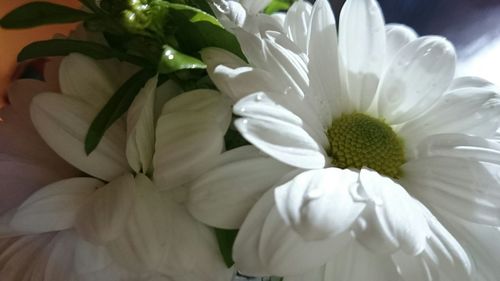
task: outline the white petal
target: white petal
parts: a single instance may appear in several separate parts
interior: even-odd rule
[[[384,19],[380,8],[378,4],[375,0],[347,0],[343,7],[340,16],[339,39],[339,54],[343,68],[343,77],[345,80],[347,90],[354,110],[359,111],[365,111],[371,104],[376,91],[377,84],[381,74],[385,55],[386,44],[385,39]]]
[[[255,157],[248,159],[246,155],[240,160],[232,161],[224,165],[219,166],[201,177],[191,185],[189,200],[187,204],[190,211],[195,217],[206,224],[220,228],[231,229],[238,229],[252,207],[261,196],[275,184],[281,177],[293,169],[271,158],[263,156],[257,152]],[[220,156],[225,158],[225,154],[232,154],[235,152],[229,151]]]
[[[417,33],[410,27],[405,25],[399,24],[388,24],[385,26],[386,38],[386,48],[385,63],[388,65],[398,52],[406,45],[418,37]]]
[[[102,246],[95,245],[82,239],[78,239],[75,246],[74,267],[75,273],[80,274],[85,274],[91,272],[96,272],[105,268],[110,265],[112,261],[106,249]]]
[[[470,275],[472,271],[472,265],[468,255],[459,243],[429,211],[422,206],[431,230],[431,235],[428,241],[428,245],[422,254],[428,264],[433,264],[435,268],[439,271],[442,277],[446,276],[451,280],[463,281],[470,280]]]
[[[90,124],[98,112],[87,104],[72,97],[56,94],[46,93],[41,94],[34,98],[31,108],[31,115],[34,125],[41,136],[54,151],[65,160],[81,170],[91,175],[108,181],[127,171],[128,167],[124,152],[125,150],[125,130],[120,122],[116,122],[112,127],[107,130],[98,147],[89,155],[86,154],[84,148],[84,141]]]
[[[185,111],[183,112],[169,113],[162,115],[157,124],[155,154],[153,159],[155,168],[154,175],[155,182],[161,189],[172,188],[191,181],[200,174],[206,171],[212,164],[217,155],[222,151],[224,143],[223,137],[225,132],[220,131],[220,126],[215,119],[203,114],[196,114],[196,112]]]
[[[416,256],[407,254],[401,251],[398,251],[392,255],[392,260],[397,266],[401,276],[406,281],[428,281],[439,280],[439,273],[434,263],[429,261],[425,258],[424,253]]]
[[[199,115],[203,115],[207,118],[214,118],[220,125],[221,131],[225,132],[229,127],[231,119],[231,101],[217,91],[204,89],[199,89],[183,93],[183,94],[173,98],[166,103],[163,109],[163,114],[187,111],[192,111]]]
[[[498,265],[500,261],[500,251],[498,243],[491,243],[499,239],[500,231],[497,227],[484,226],[464,221],[452,216],[447,216],[445,221],[446,225],[467,252],[473,267],[472,274],[472,280],[491,281],[497,280],[500,275],[500,269]],[[464,272],[464,265],[470,268],[470,264],[466,262],[468,260],[466,256],[457,255],[453,255],[454,259],[450,259],[452,265],[458,265],[455,275],[459,274]]]
[[[500,123],[500,95],[487,87],[473,87],[468,88],[459,88],[453,91],[449,92],[428,111],[419,117],[407,123],[400,129],[399,134],[404,137],[408,149],[415,149],[419,142],[428,136],[436,134],[451,133],[471,134],[486,137],[492,137]]]
[[[269,0],[242,0],[241,3],[245,8],[248,12],[250,14],[256,14],[262,11],[271,1]]]
[[[223,262],[214,233],[210,228],[191,217],[184,206],[178,204],[165,194],[163,204],[165,208],[163,215],[169,228],[164,249],[165,254],[162,263],[158,270],[176,280],[190,281],[191,280],[203,280],[212,281],[229,280],[233,269],[228,269]]]
[[[73,264],[74,254],[77,238],[74,232],[70,231],[65,231],[57,234],[49,246],[52,248],[50,255],[48,258],[44,276],[44,280],[59,281],[70,281],[73,273]]]
[[[95,189],[102,186],[102,182],[93,178],[72,178],[57,182],[47,186],[36,192],[25,201],[17,210],[10,223],[13,228],[20,231],[33,232],[38,233],[43,232],[60,230],[72,227],[74,223],[76,215],[80,208],[90,196]]]
[[[351,193],[351,189],[356,189],[358,184],[358,173],[348,170],[343,170],[335,168],[330,168],[326,169],[314,170],[304,172],[297,176],[292,180],[276,188],[275,193],[276,208],[286,223],[292,228],[306,241],[331,238],[347,230],[357,218],[364,209],[365,204],[354,202]]]
[[[130,213],[134,205],[134,189],[135,183],[132,174],[125,174],[97,190],[82,208],[78,215],[75,227],[83,238],[96,244],[102,244],[112,240],[121,234],[129,218]]]
[[[300,0],[302,1],[295,1],[292,5],[287,12],[284,24],[284,28],[286,31],[289,38],[303,50],[303,52],[307,53],[307,40],[309,29],[312,6],[310,3]]]
[[[155,92],[158,80],[156,77],[150,79],[140,91],[130,107],[127,114],[127,134],[126,155],[129,164],[135,172],[142,172],[147,173],[150,168],[151,162],[153,157],[155,137],[154,135],[155,129],[154,109],[155,99]]]
[[[493,83],[490,82],[484,79],[479,77],[470,76],[467,76],[463,77],[458,77],[453,80],[452,83],[449,88],[448,91],[452,91],[465,88],[488,88],[491,90],[498,90]]]
[[[108,246],[110,253],[116,262],[128,269],[139,272],[156,268],[160,263],[163,256],[163,246],[166,242],[168,225],[165,224],[163,202],[159,193],[151,181],[144,175],[138,174],[135,179],[135,186],[134,190],[135,204],[131,207],[131,211],[123,230],[117,238],[109,243]]]
[[[154,107],[154,112],[155,112],[154,116],[154,120],[158,120],[161,114],[163,107],[167,101],[180,94],[184,91],[182,89],[174,80],[170,79],[161,85],[156,89],[156,93]]]
[[[416,202],[401,186],[390,179],[380,175],[376,172],[366,169],[362,169],[360,173],[360,179],[359,200],[367,203],[365,210],[358,221],[354,230],[358,241],[372,251],[380,253],[391,253],[401,249],[409,254],[415,255],[421,253],[426,245],[426,240],[429,234],[429,228],[425,217]]]
[[[51,232],[47,234],[33,235],[23,236],[19,238],[15,238],[3,240],[0,241],[0,276],[2,280],[11,281],[16,281],[29,279],[32,272],[43,274],[46,263],[46,255],[45,251],[46,245],[50,243],[54,236]],[[37,257],[42,255],[43,259],[38,259]],[[40,275],[35,277],[41,278]]]
[[[287,84],[289,88],[287,89],[290,93],[302,97],[309,91],[309,78],[307,66],[308,61],[308,57],[291,41],[284,34],[276,32],[267,32],[264,41],[264,46],[265,58],[267,58],[264,69],[271,73],[276,80]]]
[[[340,85],[339,66],[337,50],[337,36],[335,19],[331,8],[327,0],[319,0],[314,3],[311,18],[308,42],[309,69],[311,79],[312,91],[307,95],[315,94],[310,100],[315,100],[318,113],[321,115],[323,124],[326,127],[330,125],[334,117],[338,117],[342,111],[342,104],[346,102],[347,97],[344,97]]]
[[[398,124],[409,120],[421,114],[434,104],[444,93],[451,83],[455,70],[455,62],[456,58],[454,49],[450,42],[441,37],[433,36],[425,36],[417,39],[408,44],[399,51],[381,77],[377,93],[379,99],[378,104],[379,115],[387,119],[390,124]]]
[[[484,141],[483,146],[472,147],[466,142],[467,136],[461,136],[462,142],[453,143],[453,138],[442,138],[442,142],[437,138],[431,138],[427,147],[423,151],[430,156],[406,163],[403,167],[405,176],[402,180],[410,192],[431,206],[446,210],[464,219],[477,223],[499,226],[500,222],[499,214],[500,210],[500,191],[498,187],[499,177],[498,173],[500,169],[498,144]],[[494,147],[487,147],[488,143]]]
[[[251,67],[234,54],[224,50],[216,48],[206,48],[201,51],[203,61],[207,64],[207,71],[211,79],[222,93],[226,94],[235,102],[241,98],[249,94],[260,91],[272,91],[277,92],[284,87],[279,85],[274,81],[269,73],[261,69]]]
[[[396,265],[391,260],[389,256],[376,254],[367,249],[363,246],[355,241],[351,241],[350,243],[346,243],[340,251],[325,265],[324,280],[327,281],[333,280],[338,281],[363,281],[367,280],[374,281],[402,281],[397,271]]]
[[[118,87],[112,76],[93,59],[78,53],[73,53],[63,59],[59,71],[59,81],[62,93],[75,97],[90,104],[99,111],[103,106],[114,93]]]
[[[260,276],[269,275],[284,276],[300,274],[309,271],[322,265],[344,244],[352,238],[347,234],[340,235],[332,239],[321,240],[317,241],[305,241],[292,229],[282,220],[274,205],[273,194],[272,189],[260,199],[252,209],[241,228],[236,239],[233,249],[233,257],[235,262],[235,266],[242,274],[253,276]]]

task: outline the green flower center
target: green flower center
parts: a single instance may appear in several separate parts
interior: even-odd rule
[[[353,168],[360,169],[363,167],[371,168],[381,174],[394,178],[401,176],[400,166],[405,163],[404,148],[402,140],[396,135],[392,128],[382,121],[371,117],[361,113],[353,113],[351,114],[344,114],[339,118],[335,119],[327,133],[330,144],[332,161],[333,165],[340,168]]]

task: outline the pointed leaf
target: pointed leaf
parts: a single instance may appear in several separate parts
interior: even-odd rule
[[[47,2],[32,2],[11,11],[0,20],[0,26],[3,28],[15,29],[16,28],[28,28],[42,25],[51,24],[69,23],[81,21],[92,17],[93,15],[80,10],[75,9],[65,6]]]
[[[123,84],[111,98],[93,121],[90,127],[85,140],[85,150],[88,155],[96,148],[107,129],[128,110],[135,97],[143,86],[145,85],[146,81],[154,75],[150,70],[144,69],[139,71]]]
[[[238,233],[238,230],[234,230],[224,229],[215,228],[215,232],[219,247],[219,249],[223,257],[225,263],[228,268],[232,266],[234,263],[232,256],[232,251],[234,242]]]
[[[159,73],[166,74],[171,73],[175,71],[186,69],[205,69],[206,65],[198,59],[182,53],[167,45],[165,45],[164,48],[163,54],[162,54],[158,68]]]
[[[54,56],[66,56],[72,53],[80,53],[96,59],[102,59],[115,58],[132,63],[133,64],[144,66],[148,66],[146,61],[142,58],[126,54],[94,42],[76,40],[66,39],[52,39],[50,40],[40,41],[34,42],[24,47],[18,55],[17,59],[19,62],[35,58]]]

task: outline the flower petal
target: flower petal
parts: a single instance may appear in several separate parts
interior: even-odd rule
[[[51,247],[51,252],[47,260],[44,276],[44,280],[63,281],[71,281],[73,276],[73,265],[75,248],[77,239],[78,239],[74,232],[70,231],[64,231],[57,234],[52,241],[48,247]]]
[[[157,268],[159,265],[163,256],[163,247],[168,237],[166,233],[168,228],[165,223],[163,202],[159,193],[151,181],[144,175],[138,174],[135,179],[135,186],[134,191],[135,203],[132,207],[128,218],[123,229],[118,237],[107,244],[111,255],[116,262],[132,271],[140,272]]]
[[[469,258],[461,251],[454,251],[452,255],[441,255],[441,257],[453,257],[454,259],[445,258],[449,265],[460,265],[455,267],[458,269],[455,275],[456,276],[464,272],[470,271],[471,263],[473,267],[472,272],[472,280],[480,280],[495,281],[500,274],[500,269],[498,265],[500,261],[500,251],[498,243],[490,243],[499,239],[500,231],[497,227],[486,226],[468,222],[453,216],[446,216],[445,222],[446,226],[453,234],[463,247],[469,256]]]
[[[82,208],[78,215],[75,227],[81,236],[85,239],[92,242],[97,245],[106,243],[114,239],[121,234],[129,218],[130,212],[134,205],[134,189],[135,183],[132,174],[126,174],[119,177],[97,190]]]
[[[286,87],[275,82],[268,72],[264,70],[251,67],[234,54],[224,50],[216,48],[204,48],[201,53],[203,60],[207,65],[207,71],[211,79],[222,93],[226,94],[235,102],[249,94],[261,91],[280,92],[280,89]]]
[[[246,97],[233,107],[234,112],[247,117],[236,120],[235,125],[243,137],[263,151],[278,160],[290,165],[302,168],[322,168],[325,164],[325,153],[322,147],[303,128],[302,120],[296,115],[284,108],[274,103],[262,93],[258,93]]]
[[[431,234],[428,240],[428,245],[422,254],[428,264],[433,264],[443,278],[445,276],[451,280],[464,281],[471,280],[472,267],[472,263],[464,249],[451,233],[421,204],[431,230]]]
[[[125,157],[125,130],[120,122],[116,122],[111,128],[107,130],[98,147],[89,155],[86,154],[84,148],[84,141],[90,124],[98,112],[87,104],[79,100],[72,97],[49,93],[43,93],[34,98],[31,108],[31,116],[36,129],[49,146],[59,155],[68,162],[83,171],[98,178],[109,181],[128,170],[128,166]]]
[[[72,96],[89,103],[98,111],[102,107],[114,93],[118,89],[118,85],[111,75],[93,59],[84,55],[77,53],[72,53],[62,60],[59,70],[59,81],[62,93]]]
[[[49,244],[54,237],[54,233],[48,233],[44,234],[22,236],[18,238],[15,238],[0,240],[0,275],[2,279],[8,281],[29,280],[32,270],[43,275],[45,268],[46,262],[46,256],[41,256],[45,259],[38,259],[37,257],[43,254],[47,244]],[[40,275],[34,275],[40,279]]]
[[[313,241],[306,241],[303,239],[285,223],[274,206],[273,193],[270,189],[257,203],[252,209],[242,226],[239,232],[233,247],[233,255],[236,269],[245,275],[256,276],[274,275],[281,276],[286,276],[300,274],[311,270],[322,265],[333,256],[338,249],[349,240],[352,239],[348,234],[340,235],[332,239]]]
[[[292,168],[279,162],[274,159],[261,155],[258,151],[254,151],[254,157],[248,158],[247,152],[247,147],[241,147],[222,154],[220,158],[237,158],[232,161],[228,161],[223,165],[218,166],[196,180],[191,186],[189,199],[187,205],[191,213],[199,220],[209,225],[220,228],[231,229],[238,229],[241,225],[246,216],[261,195],[271,188],[281,177],[291,171]]]
[[[156,77],[150,79],[140,91],[130,107],[127,114],[127,133],[126,154],[128,162],[134,171],[138,173],[141,172],[146,173],[149,171],[154,152],[155,132],[154,106],[155,102],[155,92],[158,80]]]
[[[323,126],[327,127],[331,125],[332,118],[339,117],[342,111],[342,106],[346,101],[347,97],[345,97],[341,87],[337,49],[337,35],[335,19],[331,8],[327,0],[319,0],[315,2],[312,11],[308,42],[309,69],[311,80],[312,89],[305,98],[310,97],[310,101],[315,101],[316,110],[322,117]]]
[[[221,131],[225,132],[229,127],[231,119],[231,101],[217,91],[204,89],[199,89],[183,93],[183,94],[173,98],[166,103],[163,109],[163,114],[187,111],[192,111],[200,115],[204,115],[207,117],[214,118],[220,125]]]
[[[434,208],[443,209],[466,220],[481,224],[500,226],[500,218],[498,214],[500,210],[500,193],[498,189],[500,162],[500,149],[497,143],[479,138],[464,136],[443,135],[429,138],[421,147],[422,158],[406,163],[403,167],[405,176],[402,180],[410,192]]]
[[[358,173],[348,170],[343,170],[335,168],[322,169],[307,171],[300,174],[290,181],[276,188],[274,192],[275,195],[276,207],[286,224],[296,231],[303,239],[307,241],[331,238],[347,230],[354,222],[364,209],[365,205],[354,201],[351,195],[351,189],[357,188],[358,182]]]
[[[397,281],[401,280],[395,264],[391,260],[389,256],[377,254],[372,252],[354,240],[352,240],[344,245],[332,259],[325,265],[324,276],[324,280],[353,281],[363,281],[367,280],[376,281],[384,281],[388,280]]]
[[[292,5],[287,12],[284,24],[284,28],[286,31],[289,38],[296,44],[300,47],[303,52],[307,53],[308,48],[307,43],[312,7],[312,5],[306,1],[295,1]]]
[[[354,110],[359,111],[365,111],[371,105],[383,67],[386,45],[385,39],[384,20],[381,10],[378,4],[375,0],[349,0],[345,2],[340,15],[339,40],[339,54],[343,70],[342,76],[345,80],[345,87],[349,95]]]
[[[500,123],[500,95],[488,87],[470,87],[465,88],[459,88],[448,93],[432,107],[429,111],[417,118],[403,125],[399,132],[404,138],[407,143],[407,148],[411,150],[416,148],[420,141],[431,135],[447,133],[453,133],[470,134],[485,137],[492,137],[495,133]],[[410,151],[410,155],[414,153],[414,151]]]
[[[374,252],[379,253],[391,253],[399,249],[409,254],[415,255],[421,253],[424,249],[426,245],[426,240],[430,231],[425,217],[416,200],[411,197],[401,186],[390,179],[380,175],[376,172],[363,168],[360,173],[360,188],[356,197],[359,196],[359,200],[367,204],[365,210],[358,221],[354,231],[356,234],[356,238],[360,243]]]
[[[230,280],[231,275],[233,270],[226,267],[221,256],[214,233],[210,228],[190,216],[185,207],[173,201],[168,194],[165,194],[163,204],[165,208],[163,215],[167,220],[167,224],[170,231],[168,232],[165,246],[164,255],[159,271],[167,275],[172,277],[172,280],[204,280],[211,281]],[[178,242],[183,240],[183,244]]]
[[[424,112],[436,102],[444,93],[451,83],[455,70],[455,64],[456,58],[454,49],[451,43],[442,37],[432,36],[425,36],[417,39],[408,44],[399,51],[389,65],[382,76],[377,92],[379,115],[387,119],[390,124],[398,124],[412,119],[418,116]]]
[[[158,187],[164,189],[170,189],[193,180],[198,175],[204,172],[212,165],[213,161],[222,151],[224,144],[224,132],[220,130],[220,126],[212,116],[208,116],[191,111],[182,111],[184,112],[167,113],[162,115],[158,121],[157,125],[156,134],[155,155],[153,160],[155,169],[154,174],[154,180]]]
[[[389,64],[398,52],[406,45],[414,40],[418,37],[417,33],[410,27],[405,25],[399,24],[388,24],[385,26],[386,38],[386,51],[385,60],[386,64]]]
[[[98,187],[102,186],[102,182],[93,178],[71,178],[54,183],[43,188],[36,192],[25,201],[17,210],[10,223],[13,228],[20,231],[40,233],[41,232],[56,231],[72,227],[74,223],[76,215],[80,208],[94,191]]]

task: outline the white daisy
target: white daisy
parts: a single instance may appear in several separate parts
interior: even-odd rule
[[[233,111],[242,117],[234,123],[242,135],[258,149],[283,164],[269,164],[259,177],[258,169],[246,164],[256,158],[235,150],[237,167],[222,164],[193,184],[189,208],[196,217],[217,227],[240,228],[233,251],[236,266],[243,274],[287,276],[286,280],[433,280],[495,280],[500,273],[492,261],[500,262],[500,252],[486,246],[500,236],[500,194],[498,174],[500,167],[500,146],[492,140],[500,120],[500,101],[498,92],[491,84],[478,78],[467,77],[454,79],[455,55],[453,47],[446,39],[435,36],[417,37],[411,29],[398,25],[385,25],[379,6],[374,0],[348,0],[341,11],[338,44],[335,20],[327,0],[318,0],[313,7],[301,1],[294,4],[286,16],[284,24],[285,33],[261,30],[257,34],[234,28],[249,64],[220,49],[206,49],[203,54],[210,76],[221,90],[237,101]],[[235,177],[251,172],[256,184],[245,181],[240,185]],[[246,217],[250,204],[241,204],[246,196],[251,203],[258,200]],[[285,177],[270,190],[269,183],[278,178],[277,174]],[[235,214],[229,215],[222,210],[230,210]]]
[[[63,59],[59,71],[60,93],[41,93],[34,98],[31,107],[31,117],[35,127],[42,138],[59,156],[89,176],[61,180],[48,185],[33,194],[19,207],[4,215],[0,230],[8,236],[25,235],[11,241],[30,241],[19,254],[3,255],[1,263],[9,266],[2,269],[2,280],[23,280],[31,276],[31,270],[45,271],[44,280],[217,280],[230,277],[231,273],[225,266],[218,251],[214,235],[209,228],[194,220],[182,205],[175,201],[171,190],[178,188],[212,165],[212,161],[223,149],[223,137],[230,121],[229,103],[217,91],[197,90],[173,97],[181,91],[174,83],[168,83],[156,90],[157,78],[150,79],[136,97],[125,118],[120,119],[107,131],[98,147],[88,156],[84,150],[84,141],[89,125],[105,103],[134,69],[115,61],[100,63],[82,55],[73,54]],[[15,267],[15,260],[25,258],[30,252],[38,262],[29,267],[24,262]],[[8,243],[3,246],[6,254],[18,250]],[[45,254],[55,258],[51,266],[45,264]]]

